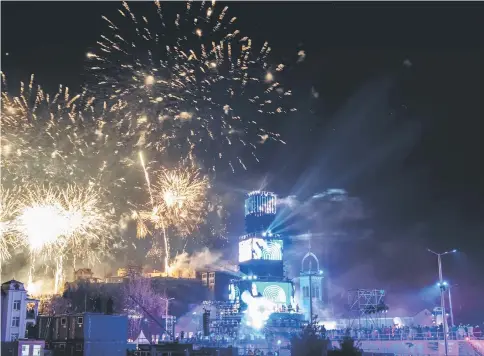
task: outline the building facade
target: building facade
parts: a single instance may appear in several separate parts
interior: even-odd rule
[[[15,280],[11,280],[1,285],[1,342],[11,342],[27,337],[27,328],[35,325],[38,309],[38,300],[29,298],[23,283]]]
[[[74,314],[50,316],[39,316],[38,329],[38,333],[37,338],[45,340],[45,346],[54,356],[58,355],[67,356],[96,356],[101,355],[126,356],[128,323],[126,316],[118,315],[107,315],[99,313],[80,313]]]
[[[307,321],[311,321],[311,314],[314,315],[315,304],[319,306],[323,304],[323,273],[320,269],[319,260],[310,250],[303,258],[301,266],[301,272],[299,278],[299,299],[301,303],[302,311]]]

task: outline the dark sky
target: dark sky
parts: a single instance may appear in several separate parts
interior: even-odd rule
[[[484,240],[484,190],[482,130],[483,66],[483,30],[484,7],[478,3],[353,3],[349,2],[333,3],[252,3],[230,3],[230,14],[238,17],[239,28],[257,41],[269,40],[276,55],[285,58],[293,56],[299,47],[305,50],[308,59],[292,73],[291,82],[299,108],[298,116],[279,128],[287,144],[263,148],[262,163],[231,180],[231,188],[237,180],[247,189],[256,188],[263,176],[269,184],[268,188],[283,195],[296,194],[304,198],[327,188],[344,188],[362,201],[368,213],[374,234],[370,245],[357,247],[361,255],[370,257],[382,272],[377,273],[384,285],[387,281],[421,289],[436,279],[436,261],[423,250],[427,246],[439,251],[457,247],[462,253],[446,257],[444,268],[450,278],[459,282],[461,297],[455,297],[461,305],[468,305],[467,315],[473,315],[471,308],[482,307],[476,291],[484,292],[482,283]],[[32,72],[44,87],[55,90],[60,82],[74,89],[82,85],[86,53],[106,27],[100,15],[114,15],[119,4],[114,2],[2,2],[2,68],[11,81],[26,80]],[[350,267],[353,261],[344,261]]]

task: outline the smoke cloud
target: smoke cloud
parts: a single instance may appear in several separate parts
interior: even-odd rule
[[[194,253],[190,255],[187,252],[177,255],[171,267],[176,270],[204,270],[209,269],[212,271],[224,271],[237,272],[237,267],[228,261],[223,259],[221,252],[211,252],[209,249],[205,248],[203,250]]]

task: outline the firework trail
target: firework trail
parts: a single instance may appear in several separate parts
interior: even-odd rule
[[[160,152],[185,156],[195,155],[211,171],[220,163],[227,164],[234,170],[234,162],[246,169],[242,156],[249,153],[257,160],[255,151],[258,144],[270,140],[281,141],[279,134],[265,130],[264,126],[271,116],[284,114],[296,109],[286,107],[286,102],[292,93],[279,82],[287,65],[270,66],[268,58],[271,49],[266,41],[259,50],[254,50],[251,39],[244,37],[236,27],[236,18],[228,16],[228,8],[215,7],[215,2],[199,2],[188,2],[180,15],[169,11],[180,5],[154,2],[152,11],[142,16],[136,16],[127,3],[123,1],[117,21],[103,17],[110,29],[100,37],[97,48],[87,54],[91,71],[97,79],[96,87],[111,104],[110,111],[116,113],[117,127],[123,130],[123,136],[127,143],[146,150],[155,149]],[[249,113],[241,116],[242,111]]]
[[[199,169],[192,166],[182,166],[172,169],[163,169],[158,175],[157,183],[153,187],[152,202],[147,210],[143,210],[134,213],[134,218],[138,220],[137,238],[144,238],[149,234],[153,234],[147,226],[151,225],[155,231],[161,230],[163,237],[163,241],[165,250],[164,257],[164,262],[165,272],[169,272],[169,262],[171,257],[170,250],[170,243],[167,230],[171,228],[179,235],[186,236],[203,223],[206,215],[207,201],[208,179],[200,173]],[[157,242],[153,245],[158,248]]]
[[[154,201],[152,192],[151,187],[151,185],[148,172],[147,171],[146,166],[144,161],[142,152],[139,152],[140,163],[141,163],[145,177],[150,197],[151,205],[154,206]]]

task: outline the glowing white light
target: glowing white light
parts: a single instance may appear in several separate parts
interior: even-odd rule
[[[243,292],[241,297],[243,302],[247,304],[247,309],[245,317],[247,319],[245,324],[257,330],[262,329],[267,320],[268,320],[274,309],[274,304],[270,301],[263,297],[253,297],[248,290]]]
[[[18,219],[21,228],[28,241],[28,244],[31,250],[39,250],[48,245],[54,244],[59,237],[68,236],[81,226],[83,222],[83,215],[79,212],[67,212],[60,204],[46,205],[38,204],[25,208]]]
[[[155,78],[151,75],[149,75],[145,77],[145,85],[153,85],[155,81]]]

